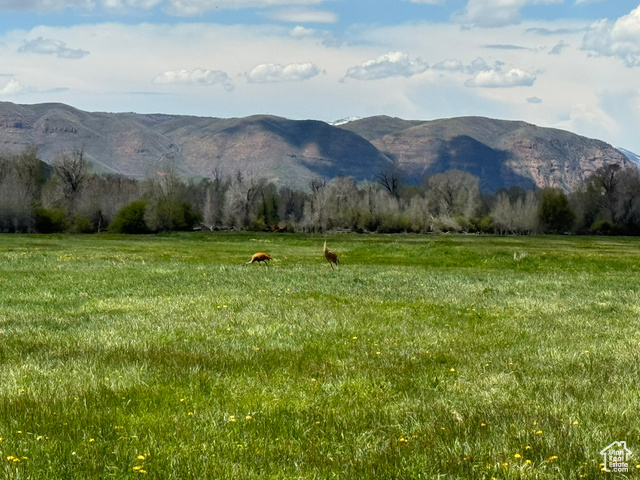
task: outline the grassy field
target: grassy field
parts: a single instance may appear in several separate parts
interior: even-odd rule
[[[640,240],[626,238],[330,235],[328,245],[340,255],[341,267],[334,272],[323,257],[321,235],[239,234],[191,234],[141,237],[0,235],[0,478],[5,479],[335,479],[419,478],[428,479],[571,479],[636,478],[640,468]],[[602,473],[600,450],[615,441],[625,441],[634,454],[629,475]],[[256,251],[267,251],[278,260],[269,265],[241,265]]]

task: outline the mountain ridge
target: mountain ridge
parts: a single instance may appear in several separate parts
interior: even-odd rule
[[[28,105],[0,102],[0,153],[18,153],[27,146],[36,145],[43,160],[49,163],[64,150],[81,147],[96,171],[111,172],[133,177],[142,177],[155,173],[161,160],[172,159],[177,172],[188,176],[211,177],[216,170],[232,176],[239,171],[245,176],[259,176],[280,184],[305,188],[312,178],[330,179],[339,176],[351,176],[358,181],[375,181],[380,173],[392,169],[400,173],[407,184],[417,184],[426,176],[455,168],[471,172],[479,177],[482,189],[491,190],[517,185],[527,188],[551,186],[571,190],[598,168],[610,163],[626,166],[635,164],[626,155],[605,142],[580,136],[567,131],[536,126],[522,121],[511,121],[479,117],[461,117],[424,121],[378,116],[356,119],[335,125],[316,120],[293,120],[271,115],[226,118],[165,114],[87,112],[62,103],[51,103]]]

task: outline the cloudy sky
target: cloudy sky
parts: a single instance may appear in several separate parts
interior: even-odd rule
[[[221,117],[234,117],[265,113],[296,119],[335,120],[350,116],[386,115],[423,120],[470,115],[527,121],[542,126],[563,128],[640,153],[640,0],[0,0],[0,100],[18,103],[64,102],[84,110],[174,113]]]

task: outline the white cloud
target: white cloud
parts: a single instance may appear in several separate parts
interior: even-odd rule
[[[301,81],[307,80],[318,75],[321,72],[317,65],[308,62],[306,63],[283,65],[277,64],[262,64],[257,66],[245,75],[250,83],[267,83],[278,82]]]
[[[331,32],[327,30],[321,30],[308,28],[298,25],[289,31],[291,38],[299,40],[314,39],[321,41],[321,44],[327,47],[338,47],[344,44],[342,41],[333,36]]]
[[[67,0],[63,2],[52,0],[0,0],[0,7],[6,11],[17,11],[24,12],[31,11],[42,12],[61,11],[67,8],[72,7],[90,8],[94,4],[93,0]]]
[[[614,24],[607,20],[601,20],[591,25],[583,40],[583,49],[589,51],[593,52],[598,55],[614,57],[621,59],[628,67],[640,66],[640,5],[634,10],[617,20]]]
[[[337,23],[338,17],[335,13],[328,11],[305,9],[288,9],[286,10],[279,10],[267,13],[265,16],[274,20],[285,22],[300,23]]]
[[[562,50],[563,50],[568,46],[564,41],[560,41],[555,45],[549,53],[551,55],[557,55],[561,54]]]
[[[87,22],[73,26],[39,26],[29,30],[1,31],[0,70],[11,75],[0,77],[0,90],[19,92],[21,103],[64,102],[85,110],[157,112],[226,117],[236,117],[265,112],[293,118],[314,118],[328,120],[349,116],[387,115],[415,119],[477,115],[523,120],[543,126],[559,126],[640,152],[637,127],[640,122],[640,98],[628,96],[628,92],[638,92],[638,70],[626,68],[622,61],[600,55],[585,61],[586,52],[579,49],[590,21],[558,19],[551,21],[538,20],[497,29],[465,29],[451,23],[413,22],[392,25],[342,26],[342,18],[335,35],[343,42],[340,48],[327,49],[322,42],[331,33],[304,23],[275,25],[251,14],[252,23],[227,25],[208,22],[166,21],[159,25],[151,23],[155,17],[139,17],[145,23]],[[285,82],[280,74],[262,76],[262,82],[249,82],[248,72],[269,61],[283,66],[307,62],[319,66],[320,72],[309,81]],[[52,55],[19,54],[25,39],[57,39],[91,52],[80,61],[64,61]],[[516,66],[536,81],[528,88],[479,88],[464,86],[482,71],[504,76]],[[398,73],[403,62],[376,62],[381,52],[409,52],[408,63],[421,56],[420,73],[409,78]],[[587,112],[601,112],[616,120],[617,130],[598,125],[597,118],[572,110],[576,104],[584,104]],[[195,79],[194,67],[206,67],[227,73],[227,78],[209,74],[209,85]],[[344,75],[353,66],[352,74],[360,73],[363,78],[374,78],[379,66],[382,81],[358,82]],[[568,45],[560,55],[547,55],[561,41]],[[487,49],[486,45],[517,45],[527,49]],[[236,82],[236,94],[228,94],[223,86],[225,81]],[[158,75],[164,72],[174,72],[186,67],[188,74]],[[545,100],[542,104],[532,104],[526,99],[535,97]],[[62,86],[68,90],[54,94],[52,89]],[[156,76],[166,83],[150,83]],[[361,62],[370,59],[372,64],[365,68]],[[516,83],[503,80],[498,86]],[[7,87],[10,77],[18,81]],[[573,8],[573,0],[564,1]],[[527,80],[526,75],[514,79]]]
[[[232,9],[259,8],[291,6],[303,6],[320,4],[324,0],[168,0],[168,5],[166,9],[170,14],[178,16],[197,16],[216,9]]]
[[[100,7],[109,10],[127,10],[132,9],[149,10],[161,5],[169,13],[176,16],[198,16],[217,9],[234,9],[316,5],[320,4],[325,0],[67,0],[63,1],[53,0],[0,0],[0,11],[39,12],[43,13],[50,12],[60,12],[72,8],[93,11]]]
[[[513,68],[505,73],[498,69],[479,72],[474,78],[467,81],[464,85],[471,87],[496,88],[508,88],[522,86],[532,86],[536,79],[536,75],[517,68]]]
[[[78,49],[74,49],[67,47],[66,43],[62,41],[53,39],[44,39],[43,37],[39,37],[34,40],[27,41],[17,50],[21,53],[33,53],[47,55],[55,55],[60,58],[75,59],[80,59],[89,54],[89,51]]]
[[[561,3],[565,0],[469,0],[465,10],[453,17],[459,23],[465,25],[481,27],[500,27],[520,23],[520,10],[529,5],[555,3]]]
[[[484,72],[492,70],[492,69],[486,62],[483,58],[479,57],[471,62],[471,64],[465,67],[465,72],[472,74],[476,74],[480,72]],[[501,65],[498,61],[495,67],[496,71]]]
[[[433,5],[442,5],[444,2],[444,0],[408,0],[412,3],[424,4]]]
[[[0,88],[0,95],[15,95],[23,92],[26,89],[14,78],[10,78],[8,82]]]
[[[465,65],[460,61],[456,59],[449,59],[436,64],[431,68],[434,70],[454,72],[463,72],[472,75],[476,75],[481,72],[500,71],[505,62],[495,61],[493,66],[488,65],[486,61],[481,57],[478,57],[469,64]]]
[[[464,68],[463,64],[459,60],[453,59],[449,59],[438,63],[431,68],[435,70],[446,71],[451,71],[453,72],[462,71]]]
[[[424,72],[429,68],[427,63],[423,62],[421,58],[411,60],[408,53],[402,52],[390,52],[372,60],[367,61],[358,66],[350,67],[347,71],[344,78],[352,78],[360,80],[374,80],[397,76],[410,77]]]
[[[230,78],[227,73],[217,70],[208,70],[202,69],[186,70],[182,70],[166,71],[153,79],[153,83],[162,84],[191,85],[196,85],[205,86],[219,84],[223,86],[228,91],[232,91],[235,87],[234,83]]]
[[[103,6],[108,9],[118,10],[135,9],[140,9],[147,10],[152,8],[162,3],[164,0],[102,0]]]
[[[306,28],[302,26],[296,26],[290,31],[291,37],[296,38],[305,38],[314,37],[318,35],[317,30],[313,29]]]

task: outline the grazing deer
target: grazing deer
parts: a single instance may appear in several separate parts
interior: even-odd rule
[[[268,265],[267,261],[272,260],[272,258],[269,254],[261,252],[259,252],[252,255],[251,260],[247,262],[244,264],[245,266],[255,262],[262,262],[266,265],[268,266]]]
[[[333,269],[333,265],[334,263],[337,267],[339,263],[339,260],[337,254],[327,248],[327,242],[325,238],[325,240],[323,250],[324,255],[327,260]]]

